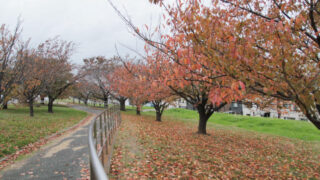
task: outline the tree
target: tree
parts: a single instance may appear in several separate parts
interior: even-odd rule
[[[294,102],[312,123],[320,130],[320,86],[319,50],[320,46],[319,21],[320,14],[318,10],[320,5],[318,1],[278,1],[270,0],[266,1],[256,0],[249,1],[231,0],[214,0],[210,6],[206,6],[199,0],[184,2],[184,4],[178,3],[177,7],[169,8],[170,17],[169,24],[176,29],[180,30],[187,39],[193,42],[195,49],[202,52],[207,58],[207,62],[209,62],[219,71],[231,78],[245,83],[246,87],[261,96],[273,97],[281,100]]]
[[[141,61],[134,62],[132,59],[131,62],[127,62],[123,61],[123,66],[116,70],[114,76],[122,78],[116,82],[123,82],[121,83],[117,83],[118,85],[114,87],[119,88],[119,92],[125,96],[129,97],[130,101],[137,106],[137,114],[140,115],[141,106],[146,102],[151,102],[156,112],[156,121],[161,121],[162,114],[172,100],[174,100],[172,91],[165,85],[160,81],[162,75],[161,71],[158,67],[153,64],[144,63]],[[150,63],[153,57],[148,57]],[[123,84],[127,82],[127,85]]]
[[[126,111],[126,108],[125,103],[128,98],[120,95],[117,95],[117,93],[112,93],[111,91],[111,96],[117,100],[118,102],[119,100],[120,108],[121,111]]]
[[[222,108],[226,103],[239,100],[244,97],[245,89],[244,84],[240,81],[234,80],[228,76],[220,69],[215,67],[213,62],[211,62],[208,56],[204,53],[205,47],[198,48],[198,42],[190,38],[186,33],[183,25],[185,19],[180,19],[179,13],[184,13],[192,7],[192,1],[190,1],[190,6],[182,7],[182,2],[178,0],[178,6],[175,10],[174,6],[171,8],[164,6],[168,13],[169,17],[166,23],[170,29],[170,33],[166,34],[162,34],[160,30],[160,26],[156,28],[156,32],[159,32],[160,41],[156,41],[141,31],[131,22],[130,18],[127,18],[121,14],[111,2],[111,4],[122,18],[138,37],[145,41],[148,45],[154,49],[153,51],[158,51],[163,54],[162,58],[158,58],[164,65],[163,71],[165,75],[163,81],[167,86],[179,96],[183,98],[197,109],[199,114],[198,134],[206,134],[206,127],[208,119],[210,118],[212,114]],[[206,41],[203,39],[198,39],[199,42]],[[194,24],[199,23],[195,20]],[[201,29],[198,31],[205,30],[206,29]],[[148,51],[149,46],[146,50]]]
[[[105,78],[107,79],[109,85],[108,86],[110,91],[110,95],[119,102],[121,111],[125,111],[126,110],[125,103],[128,98],[124,96],[119,93],[121,90],[119,89],[123,88],[118,83],[122,80],[121,77],[117,76],[115,72],[122,67],[121,60],[121,58],[119,57],[114,57],[113,60],[114,67],[112,71],[107,74]]]
[[[112,88],[114,87],[118,87],[115,85],[111,85],[110,83],[110,90],[111,88],[110,94],[112,97],[118,101],[119,101],[120,106],[120,110],[122,111],[126,111],[126,105],[125,107],[126,100],[129,98],[120,95],[118,92],[118,90]],[[114,79],[111,81],[108,82],[112,82],[117,83],[117,81],[113,81],[116,79]]]
[[[162,66],[166,66],[166,68],[162,68],[162,73],[166,75],[163,80],[166,85],[178,96],[184,99],[191,104],[196,108],[199,115],[198,134],[207,134],[206,128],[207,122],[213,113],[217,111],[223,107],[228,101],[232,101],[230,100],[227,94],[222,96],[221,91],[222,88],[213,86],[211,83],[196,80],[198,77],[190,72],[183,66],[171,61],[164,61],[157,59],[158,63],[162,61]],[[216,96],[215,99],[222,98],[215,102],[210,100],[210,96]]]
[[[114,93],[118,94],[119,97],[123,98],[123,94],[124,95],[130,98],[132,102],[139,102],[139,103],[136,103],[137,107],[137,114],[140,114],[139,105],[142,102],[147,101],[151,102],[156,111],[156,120],[161,122],[161,117],[164,110],[169,104],[173,100],[172,96],[173,94],[171,90],[167,86],[163,85],[159,79],[161,79],[161,73],[157,67],[151,64],[139,62],[134,63],[135,59],[131,59],[128,57],[124,58],[118,57],[122,61],[122,65],[118,65],[114,72],[110,74],[108,78],[112,83],[110,87]],[[118,82],[127,82],[127,85],[126,85]],[[137,93],[127,93],[135,91]],[[122,107],[125,107],[124,101],[123,103]],[[149,57],[150,60],[154,57]],[[139,99],[143,100],[140,102]],[[121,95],[118,93],[123,93]]]
[[[64,41],[56,37],[56,38],[46,40],[45,42],[40,44],[38,47],[39,56],[44,59],[45,64],[44,65],[44,76],[47,78],[44,78],[42,83],[44,88],[43,91],[48,97],[49,102],[48,103],[48,112],[53,114],[53,102],[63,94],[71,85],[75,83],[75,81],[81,77],[79,74],[77,76],[73,75],[72,70],[74,70],[74,66],[68,61],[72,53],[74,44],[71,42]]]
[[[19,81],[18,86],[18,90],[20,97],[24,102],[28,103],[30,111],[30,116],[34,116],[34,113],[33,106],[35,98],[41,93],[43,86],[42,81],[43,83],[44,75],[44,66],[45,62],[44,61],[41,57],[37,56],[37,51],[34,49],[27,49],[29,50],[25,50],[22,61],[22,65],[24,66],[25,71],[23,71],[23,78]]]
[[[79,80],[74,84],[74,87],[73,96],[78,98],[78,99],[83,101],[86,106],[91,95],[92,82],[91,84],[86,78],[83,78]]]
[[[91,92],[94,97],[103,101],[104,103],[104,107],[107,108],[108,106],[108,101],[110,94],[110,89],[108,79],[106,78],[109,73],[113,71],[114,67],[113,58],[107,59],[106,58],[101,56],[96,56],[98,57],[95,57],[84,59],[84,64],[83,69],[88,72],[88,73],[87,77],[93,82],[94,86],[92,86]]]
[[[0,104],[3,108],[7,108],[8,95],[10,94],[18,80],[21,78],[22,73],[21,65],[21,61],[18,60],[29,42],[24,43],[20,41],[20,32],[21,34],[20,22],[18,22],[13,32],[10,32],[8,28],[5,24],[2,24],[0,28]]]
[[[111,89],[118,92],[116,93],[123,97],[127,97],[130,101],[130,103],[136,106],[136,113],[137,115],[141,115],[141,109],[144,103],[145,104],[148,100],[148,92],[145,90],[147,86],[146,85],[146,81],[142,78],[146,78],[142,76],[141,75],[142,71],[141,65],[139,61],[135,62],[123,62],[123,66],[116,66],[116,68],[113,72],[111,76],[108,78],[117,77],[117,83],[113,83]]]
[[[226,68],[230,73],[233,69],[236,72],[228,74],[233,78],[242,80],[249,87],[259,94],[284,100],[294,102],[312,123],[320,130],[320,61],[319,57],[320,43],[319,26],[320,24],[319,1],[273,1],[269,0],[264,2],[256,0],[251,2],[233,1],[225,1],[223,3],[231,10],[229,19],[224,19],[225,22],[232,22],[234,28],[230,28],[229,33],[231,38],[228,42],[232,48],[231,50],[237,55],[227,59],[225,55],[220,61],[224,62],[223,68],[234,62],[234,67]],[[241,72],[245,73],[246,77],[240,73]],[[249,17],[241,19],[245,15]],[[245,44],[244,40],[248,41]],[[246,31],[246,33],[239,33]]]
[[[154,108],[156,112],[156,121],[161,121],[162,115],[164,111],[169,105],[172,102],[177,99],[177,96],[175,96],[175,92],[171,90],[169,86],[165,83],[162,81],[166,78],[167,74],[164,74],[165,70],[163,64],[159,63],[161,62],[161,58],[163,58],[162,54],[158,51],[156,51],[156,52],[148,56],[147,57],[147,65],[140,68],[144,71],[143,72],[140,76],[144,76],[144,78],[141,78],[146,81],[145,85],[145,89],[148,93],[148,100],[152,103]]]

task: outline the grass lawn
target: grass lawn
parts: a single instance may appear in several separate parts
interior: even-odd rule
[[[130,111],[128,112],[134,111],[135,112],[136,111],[136,107],[134,106],[126,106],[126,110]],[[142,109],[143,110],[150,110],[150,109],[154,110],[154,107],[147,106],[143,106]]]
[[[29,117],[29,111],[28,107],[16,107],[10,106],[8,110],[0,110],[0,158],[6,155],[13,153],[18,149],[24,146],[37,141],[41,138],[45,137],[58,131],[71,126],[77,123],[88,114],[85,112],[62,106],[54,106],[54,113],[52,114],[47,113],[47,106],[34,107],[34,117]]]
[[[223,125],[219,127],[230,127],[230,126],[243,129],[264,133],[275,135],[303,140],[312,141],[320,141],[320,131],[312,124],[308,122],[304,121],[290,120],[286,120],[273,118],[255,117],[236,115],[221,113],[216,113],[208,120],[208,126]],[[163,116],[175,120],[182,120],[188,122],[195,123],[194,131],[196,131],[198,120],[198,115],[197,111],[190,110],[177,108],[178,109],[173,109],[165,110]],[[156,112],[149,111],[151,112],[142,112],[146,115],[150,115],[154,116]],[[129,113],[134,113],[133,111]]]

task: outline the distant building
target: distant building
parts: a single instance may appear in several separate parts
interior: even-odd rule
[[[251,105],[241,102],[233,102],[229,104],[228,104],[219,111],[227,113],[251,116],[255,116],[268,117],[285,119],[298,120],[307,120],[307,119],[297,106],[292,103],[288,102],[283,102],[281,103],[281,107],[277,107],[277,103],[272,103],[268,106],[263,108],[258,107],[256,104],[249,104]]]

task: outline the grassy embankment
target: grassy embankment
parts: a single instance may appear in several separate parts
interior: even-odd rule
[[[223,128],[228,128],[233,127],[237,129],[243,129],[263,133],[269,134],[291,138],[310,141],[320,141],[320,131],[312,124],[308,122],[304,121],[290,120],[286,120],[274,118],[255,117],[236,115],[221,113],[216,113],[208,120],[208,128],[213,126]],[[173,120],[188,122],[196,124],[198,121],[198,113],[195,111],[184,109],[173,109],[165,110],[163,116]],[[150,111],[148,112],[143,112],[144,115],[148,115],[155,116],[155,112]],[[129,113],[134,113],[134,111],[129,108]],[[196,132],[196,126],[195,129]]]

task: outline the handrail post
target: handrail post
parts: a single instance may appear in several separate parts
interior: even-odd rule
[[[103,112],[104,128],[105,134],[105,139],[107,137],[107,133],[106,120],[106,111]]]
[[[96,121],[94,121],[94,127],[93,128],[94,132],[93,130],[94,136],[94,141],[95,139],[94,145],[95,143],[95,147],[97,150],[97,145],[98,143],[96,139],[97,139],[97,132]]]
[[[91,123],[89,129],[89,141],[90,163],[90,176],[92,180],[107,180],[108,178],[106,172],[109,172],[113,144],[112,139],[114,139],[114,135],[121,122],[119,107],[115,105],[108,108],[95,117],[95,118]],[[110,151],[108,150],[110,146]],[[98,146],[100,146],[99,148],[98,150]]]
[[[102,151],[101,156],[102,154],[101,160],[104,167],[104,150],[103,152],[104,147],[104,143],[103,134],[102,129],[103,131],[102,124],[102,118],[100,114],[99,118],[100,126],[100,135],[101,147],[100,147]]]

